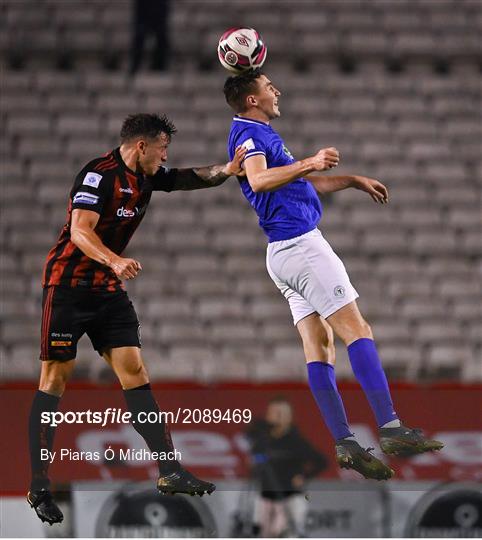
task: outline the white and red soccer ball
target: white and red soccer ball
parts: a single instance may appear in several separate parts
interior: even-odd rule
[[[267,48],[258,32],[252,28],[231,28],[224,33],[221,37],[218,44],[218,56],[220,61],[224,68],[237,74],[247,70],[261,67],[265,62],[267,54]]]

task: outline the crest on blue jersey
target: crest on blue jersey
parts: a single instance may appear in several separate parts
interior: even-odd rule
[[[283,146],[283,151],[286,155],[292,159],[294,159],[293,155],[291,153],[288,148],[284,145]]]

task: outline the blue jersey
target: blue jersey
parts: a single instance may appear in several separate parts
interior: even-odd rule
[[[247,179],[240,176],[239,181],[243,193],[259,217],[259,223],[268,237],[269,242],[284,240],[299,236],[316,228],[322,214],[322,205],[312,183],[303,178],[299,178],[288,184],[272,192],[253,192]],[[228,143],[228,152],[231,160],[234,155],[236,147],[242,145],[247,148],[246,159],[255,155],[265,155],[268,168],[279,167],[293,164],[295,160],[278,134],[269,125],[259,121],[235,116],[231,128]]]

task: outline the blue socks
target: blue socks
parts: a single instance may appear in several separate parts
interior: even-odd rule
[[[309,386],[326,424],[335,440],[353,436],[350,432],[344,407],[337,387],[334,367],[329,364],[316,361],[307,363],[308,377]]]
[[[374,341],[368,338],[360,338],[348,346],[348,352],[353,372],[358,381],[362,387],[380,427],[394,420],[398,420],[398,417],[394,409],[386,376],[382,367]]]
[[[373,411],[379,426],[392,425],[394,421],[399,425],[398,417],[394,409],[387,380],[378,355],[374,340],[366,338],[360,338],[348,346],[349,357],[354,374],[361,386]],[[315,361],[307,363],[309,386],[326,424],[335,440],[352,437],[349,427],[343,403],[337,387],[334,367],[326,363]]]

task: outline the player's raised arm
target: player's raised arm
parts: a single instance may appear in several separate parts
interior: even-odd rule
[[[94,230],[99,220],[100,215],[93,211],[81,209],[74,209],[72,213],[71,232],[71,241],[86,255],[94,260],[111,268],[118,277],[122,279],[131,279],[135,277],[142,268],[140,263],[133,259],[120,257],[105,246]]]
[[[200,189],[218,186],[225,182],[229,177],[244,174],[241,164],[246,153],[246,149],[240,146],[236,148],[235,154],[232,160],[225,164],[214,165],[203,167],[196,167],[192,168],[178,169],[176,175],[172,191],[181,190],[191,190]]]
[[[297,178],[303,177],[314,171],[322,171],[330,169],[338,164],[339,158],[338,152],[334,147],[319,150],[314,156],[305,159],[288,165],[277,167],[267,168],[266,157],[262,154],[256,154],[245,160],[244,166],[249,183],[254,192],[265,192],[275,190],[291,182]]]
[[[383,204],[388,202],[388,191],[385,185],[377,180],[370,178],[356,175],[336,176],[328,176],[317,173],[309,173],[306,177],[313,185],[318,192],[322,194],[330,193],[350,188],[355,188],[367,192],[375,202]]]

